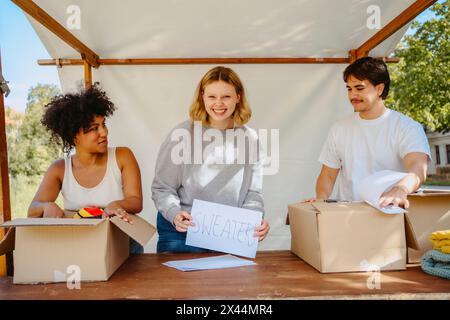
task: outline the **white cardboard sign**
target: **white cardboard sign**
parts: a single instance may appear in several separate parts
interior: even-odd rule
[[[192,208],[191,213],[195,227],[189,227],[187,233],[186,244],[189,245],[238,255],[246,257],[255,258],[258,244],[258,238],[254,237],[255,227],[261,225],[262,216],[261,212],[224,205],[195,199]]]

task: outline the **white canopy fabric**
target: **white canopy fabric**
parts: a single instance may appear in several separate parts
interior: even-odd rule
[[[81,23],[79,30],[70,30],[74,35],[102,58],[192,58],[215,57],[220,58],[247,57],[348,57],[348,50],[357,48],[379,30],[368,29],[366,22],[372,13],[366,11],[370,5],[380,8],[381,28],[412,4],[413,0],[386,0],[370,1],[348,0],[331,1],[281,0],[232,0],[222,1],[200,0],[129,0],[34,0],[37,4],[64,26],[72,13],[66,13],[70,5],[80,7]],[[253,115],[249,125],[256,129],[279,129],[279,170],[277,174],[264,177],[263,193],[265,198],[266,216],[271,225],[271,231],[267,239],[260,244],[260,250],[277,249],[290,249],[290,233],[285,221],[288,204],[314,195],[315,181],[321,166],[317,159],[329,128],[336,120],[351,113],[352,107],[348,101],[342,75],[345,64],[282,64],[252,65],[228,65],[238,73],[246,88]],[[103,66],[93,70],[93,81],[99,81],[119,109],[109,121],[110,145],[127,145],[134,151],[141,168],[144,192],[144,217],[156,225],[156,210],[152,201],[150,187],[153,179],[156,156],[160,145],[170,129],[188,118],[188,109],[199,80],[214,65],[128,65],[124,66]],[[52,58],[81,58],[78,53],[31,18],[29,19]],[[69,66],[58,69],[63,91],[76,90],[83,78],[83,66]],[[388,56],[406,31],[407,25],[372,51],[371,56]],[[156,238],[146,248],[146,252],[155,252]]]

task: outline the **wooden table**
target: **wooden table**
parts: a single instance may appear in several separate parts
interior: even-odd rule
[[[381,272],[381,289],[368,289],[367,281],[371,273],[345,273],[321,274],[310,266],[288,251],[268,251],[258,253],[255,266],[188,272],[183,272],[160,264],[169,260],[189,259],[209,256],[213,254],[148,254],[131,256],[115,273],[107,282],[82,282],[80,290],[69,290],[64,283],[33,285],[14,285],[11,278],[0,278],[0,300],[9,299],[301,299],[305,298],[322,299],[348,299],[361,298],[388,299],[433,298],[450,299],[450,281],[422,273],[420,266],[410,267],[405,271]]]

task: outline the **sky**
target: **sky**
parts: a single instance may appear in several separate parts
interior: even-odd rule
[[[9,96],[5,98],[5,105],[10,106],[19,111],[24,111],[29,88],[39,83],[48,84],[54,84],[60,87],[57,71],[55,67],[44,67],[37,64],[38,59],[51,58],[23,13],[15,4],[8,0],[0,0],[0,44],[2,68],[2,72],[5,79],[10,82],[9,85],[11,92]]]
[[[36,60],[51,58],[43,45],[23,13],[15,4],[8,0],[0,0],[0,45],[2,64],[2,70],[4,78],[8,81],[11,92],[9,96],[5,98],[5,105],[10,106],[19,111],[24,111],[26,107],[26,102],[29,88],[39,83],[46,84],[54,84],[60,87],[57,70],[52,66],[39,66]],[[435,15],[428,9],[421,14],[416,18],[420,23],[430,19]],[[408,30],[407,34],[411,34],[412,30]]]

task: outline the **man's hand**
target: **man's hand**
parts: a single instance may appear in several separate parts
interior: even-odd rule
[[[301,203],[310,203],[315,202],[321,199],[313,198],[308,198],[303,200],[302,199]]]
[[[327,198],[314,197],[312,198],[308,198],[301,201],[301,203],[310,203],[314,202],[325,201],[326,199]]]
[[[406,187],[398,186],[394,186],[388,191],[383,193],[380,198],[379,203],[380,207],[385,207],[391,205],[395,207],[403,207],[404,209],[408,209],[409,205],[409,201],[407,199],[408,191]]]

